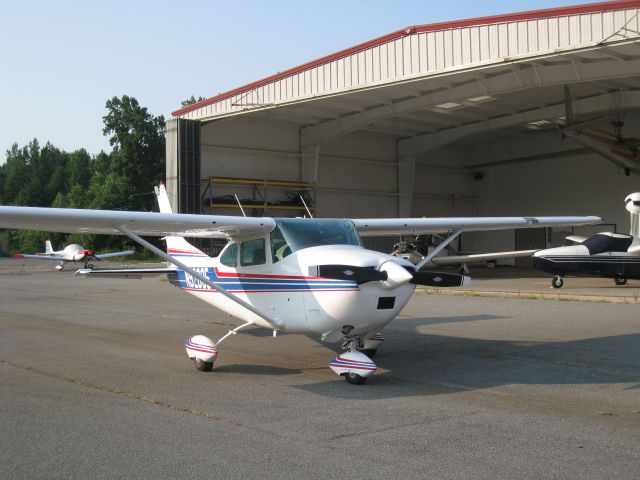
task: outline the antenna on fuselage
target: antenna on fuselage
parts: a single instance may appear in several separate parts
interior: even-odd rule
[[[300,195],[300,198],[306,210],[308,215],[309,215],[309,218],[313,218],[313,216],[310,211],[310,210],[307,205],[302,195]]]
[[[246,217],[246,213],[245,212],[237,195],[238,194],[234,194],[234,196],[244,217]]]

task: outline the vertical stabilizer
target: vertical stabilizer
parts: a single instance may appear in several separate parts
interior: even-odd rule
[[[160,184],[159,187],[155,187],[155,191],[157,198],[159,209],[161,213],[173,213],[164,184]]]
[[[636,192],[629,195],[625,198],[625,207],[630,213],[630,233],[634,238],[633,244],[640,243],[640,192]]]
[[[187,266],[198,266],[210,259],[206,254],[188,242],[183,237],[177,236],[168,236],[164,238],[167,246],[167,252],[169,255],[179,257],[180,261],[184,262]],[[159,187],[155,187],[155,191],[159,207],[161,213],[173,213],[164,184],[160,184]]]
[[[54,253],[50,240],[46,240],[45,243],[45,254],[52,254]]]

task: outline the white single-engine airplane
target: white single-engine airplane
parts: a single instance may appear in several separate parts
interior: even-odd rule
[[[579,244],[541,250],[537,251],[532,258],[534,267],[553,275],[552,284],[553,288],[561,288],[564,283],[564,276],[568,273],[573,273],[579,275],[592,275],[613,278],[616,285],[625,285],[628,279],[640,279],[640,192],[629,194],[625,199],[625,207],[630,214],[630,235],[612,232],[603,232],[595,234],[588,238],[572,236],[566,238]]]
[[[125,235],[169,262],[170,267],[153,269],[79,270],[79,274],[131,277],[166,273],[173,284],[244,322],[215,342],[201,334],[188,338],[184,347],[198,370],[210,371],[217,357],[220,344],[228,337],[249,326],[256,326],[272,330],[275,335],[278,331],[318,335],[326,342],[341,342],[345,353],[334,356],[329,365],[336,374],[344,376],[349,383],[361,384],[377,369],[371,358],[384,340],[379,330],[395,318],[411,297],[416,285],[453,286],[467,283],[468,276],[446,273],[422,272],[421,268],[462,232],[474,231],[593,224],[602,220],[596,216],[551,217],[496,217],[360,219],[258,218],[211,215],[173,214],[163,185],[156,189],[161,213],[0,206],[0,227],[64,232]],[[416,266],[407,260],[362,248],[359,235],[412,235],[450,232],[449,236]],[[212,258],[187,242],[183,237],[227,238],[229,242],[218,257]],[[139,235],[166,237],[167,253],[143,239]]]
[[[14,255],[15,258],[22,258],[28,260],[37,260],[58,261],[59,263],[55,268],[59,271],[63,270],[65,262],[84,262],[84,268],[93,268],[91,261],[95,260],[99,261],[108,258],[131,255],[135,252],[131,250],[117,252],[113,252],[102,254],[95,254],[94,250],[89,250],[78,244],[71,244],[67,246],[62,250],[58,251],[54,251],[50,241],[46,239],[45,244],[45,253],[29,254],[19,253]]]

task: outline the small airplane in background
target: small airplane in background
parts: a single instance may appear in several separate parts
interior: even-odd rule
[[[59,263],[55,268],[59,271],[63,270],[65,263],[70,262],[84,262],[84,268],[93,268],[91,261],[98,261],[109,258],[132,255],[135,251],[131,250],[100,254],[96,255],[95,251],[87,249],[80,245],[76,244],[71,244],[67,246],[62,250],[58,251],[54,251],[50,241],[46,239],[45,244],[45,252],[42,253],[30,254],[19,253],[14,255],[15,258],[22,258],[28,260],[37,260],[58,261]]]
[[[0,227],[63,232],[124,235],[167,261],[168,267],[149,269],[86,269],[76,272],[83,275],[133,278],[145,275],[167,275],[172,284],[243,322],[215,342],[202,334],[189,337],[184,345],[197,370],[208,371],[212,369],[222,342],[247,327],[261,327],[276,332],[298,333],[316,336],[326,342],[341,342],[344,352],[333,357],[329,364],[331,370],[353,384],[362,384],[377,368],[372,358],[384,340],[380,330],[396,317],[409,300],[417,285],[440,286],[465,285],[470,278],[458,274],[420,271],[431,258],[459,236],[461,232],[556,226],[570,226],[599,223],[601,218],[593,216],[549,217],[476,217],[430,218],[341,219],[246,217],[173,213],[164,186],[155,189],[161,213],[0,206]],[[359,236],[413,235],[448,232],[449,236],[418,264],[362,247]],[[218,257],[212,258],[186,241],[184,237],[225,238],[229,241]],[[143,239],[140,235],[164,237],[167,246],[166,252]]]
[[[580,244],[541,250],[533,254],[533,266],[553,275],[552,284],[553,288],[561,288],[564,283],[564,278],[567,273],[600,276],[614,279],[615,285],[625,285],[628,279],[640,279],[640,192],[628,195],[625,199],[625,208],[630,212],[630,235],[610,232],[604,232],[596,234],[588,238],[573,236],[566,238]]]

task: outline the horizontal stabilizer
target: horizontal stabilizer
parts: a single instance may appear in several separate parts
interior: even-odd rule
[[[135,253],[133,250],[126,250],[128,251],[114,252],[106,253],[104,254],[94,255],[94,258],[101,260],[107,258],[132,255]]]
[[[137,269],[133,268],[129,269],[80,269],[75,272],[75,275],[80,275],[96,277],[111,278],[120,278],[139,279],[145,276],[154,276],[166,274],[175,274],[178,269],[167,267],[163,267],[161,268],[153,268]]]
[[[576,243],[580,243],[584,242],[587,238],[588,237],[584,237],[575,235],[569,235],[571,236],[567,236],[566,239],[572,242]]]

